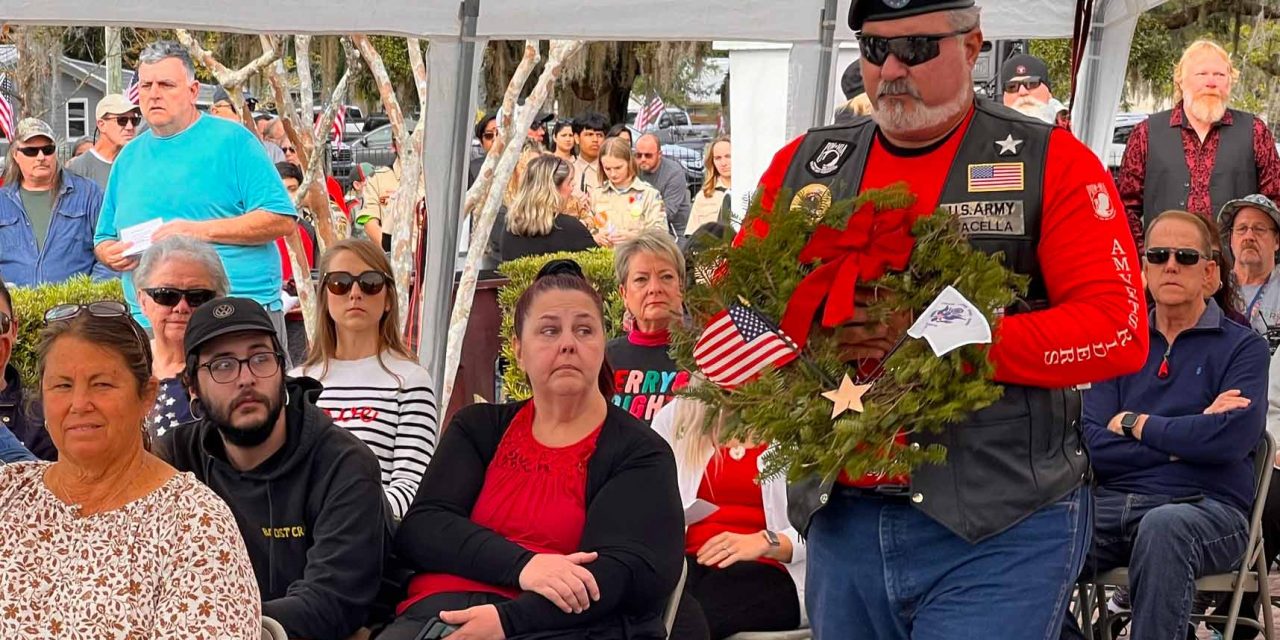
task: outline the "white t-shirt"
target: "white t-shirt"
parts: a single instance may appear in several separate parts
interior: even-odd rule
[[[381,363],[377,356],[353,361],[331,360],[326,373],[321,365],[307,369],[295,368],[290,375],[311,377],[321,382],[324,387],[317,401],[318,406],[327,411],[336,424],[346,428],[368,445],[379,460],[383,486],[395,517],[402,518],[412,501],[437,444],[438,426],[438,410],[435,390],[429,373],[418,364],[389,353],[383,353]]]

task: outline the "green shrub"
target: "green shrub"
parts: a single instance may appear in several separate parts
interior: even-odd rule
[[[581,266],[588,280],[602,296],[605,306],[604,320],[606,336],[613,336],[620,333],[624,308],[613,270],[613,253],[611,249],[599,248],[580,252],[566,252],[528,257],[504,263],[499,267],[499,271],[511,281],[500,290],[498,296],[502,318],[500,338],[502,342],[502,355],[507,361],[507,368],[504,374],[503,391],[506,400],[521,400],[531,395],[525,374],[516,363],[511,345],[515,305],[521,293],[527,288],[544,264],[554,259],[568,258],[577,261]]]
[[[38,287],[16,287],[9,289],[13,300],[13,310],[18,323],[18,336],[11,359],[13,366],[21,373],[24,389],[34,389],[37,384],[37,350],[45,311],[60,304],[73,303],[87,303],[102,300],[124,300],[120,279],[94,281],[88,276],[80,275],[60,283],[43,285]]]

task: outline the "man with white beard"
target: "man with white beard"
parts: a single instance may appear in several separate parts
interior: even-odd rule
[[[1173,109],[1156,113],[1135,128],[1127,142],[1117,185],[1139,250],[1143,249],[1143,229],[1157,214],[1170,209],[1187,210],[1211,220],[1228,201],[1258,192],[1274,201],[1280,197],[1280,160],[1272,134],[1263,121],[1251,114],[1227,107],[1233,85],[1239,75],[1226,51],[1218,44],[1201,39],[1188,46],[1174,70],[1174,84],[1178,100]]]
[[[1066,107],[1052,96],[1047,64],[1041,59],[1032,55],[1020,54],[1009,58],[1001,67],[1000,80],[1003,91],[1003,104],[1019,112],[1051,124],[1056,124],[1058,113]]]

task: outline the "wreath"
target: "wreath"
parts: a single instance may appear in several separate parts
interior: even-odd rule
[[[946,452],[939,444],[920,449],[903,445],[905,435],[939,430],[998,400],[1003,389],[991,381],[994,368],[986,356],[986,344],[969,344],[937,356],[927,341],[906,337],[869,373],[865,363],[845,363],[840,357],[835,328],[852,318],[856,290],[868,292],[867,315],[875,322],[910,313],[919,317],[949,285],[962,294],[991,326],[998,315],[1026,291],[1027,279],[1005,268],[1001,255],[989,255],[972,247],[961,232],[956,217],[941,208],[926,217],[910,213],[915,198],[902,182],[885,189],[866,191],[855,200],[814,207],[815,199],[781,192],[774,212],[764,212],[757,197],[743,225],[751,229],[767,223],[767,233],[746,233],[738,246],[724,238],[699,245],[689,258],[696,282],[686,294],[685,303],[693,322],[674,331],[671,354],[683,369],[699,371],[695,353],[701,337],[715,330],[730,308],[749,309],[752,317],[786,342],[794,353],[734,385],[704,384],[689,386],[681,394],[708,404],[706,431],[717,430],[719,437],[772,443],[762,477],[786,474],[795,479],[815,473],[828,478],[842,471],[856,478],[868,473],[902,476],[920,464],[944,462]],[[833,417],[833,389],[846,382],[845,375],[859,382],[861,406]]]

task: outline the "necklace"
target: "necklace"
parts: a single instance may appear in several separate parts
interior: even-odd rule
[[[745,457],[746,451],[746,447],[740,445],[729,447],[729,454],[730,458],[736,461],[741,461]]]

